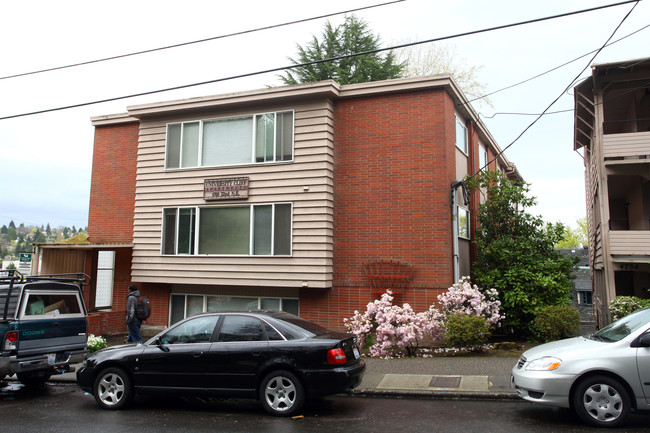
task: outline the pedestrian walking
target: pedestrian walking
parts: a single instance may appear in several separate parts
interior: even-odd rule
[[[129,333],[127,338],[127,342],[138,342],[142,341],[141,332],[141,326],[142,322],[136,313],[138,306],[139,299],[141,294],[136,285],[131,284],[128,288],[130,293],[127,297],[127,309],[126,322]]]

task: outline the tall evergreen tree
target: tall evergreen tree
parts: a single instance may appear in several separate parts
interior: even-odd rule
[[[405,65],[397,62],[392,52],[383,55],[379,53],[373,53],[349,57],[344,57],[353,54],[371,51],[380,48],[380,38],[372,33],[366,22],[353,16],[346,16],[344,23],[334,28],[328,20],[322,35],[322,41],[315,36],[304,48],[298,44],[298,56],[289,60],[295,65],[300,65],[312,62],[320,62],[297,67],[285,72],[285,75],[280,77],[284,84],[293,84],[319,81],[332,79],[341,84],[359,83],[389,79],[401,77]],[[326,59],[336,59],[331,61],[321,62]]]

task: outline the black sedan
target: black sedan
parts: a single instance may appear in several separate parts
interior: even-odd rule
[[[119,409],[128,405],[135,393],[156,392],[187,393],[191,394],[208,393],[232,397],[258,398],[268,413],[280,416],[290,416],[300,409],[307,397],[318,397],[349,390],[359,385],[366,366],[351,335],[333,332],[293,315],[284,312],[254,311],[246,312],[209,313],[191,317],[171,327],[144,343],[112,347],[90,354],[77,373],[77,383],[81,389],[92,394],[100,407],[106,409]]]

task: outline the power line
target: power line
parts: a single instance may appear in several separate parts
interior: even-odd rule
[[[487,167],[508,149],[513,145],[548,112],[548,111],[574,84],[586,70],[587,70],[598,55],[607,45],[622,25],[627,19],[638,5],[641,0],[634,0],[634,5],[623,18],[606,41],[596,52],[586,65],[580,72],[567,86],[543,111],[543,112],[536,117],[516,138],[489,161],[475,173],[471,176],[468,177],[468,179],[474,178],[476,176]]]
[[[562,64],[552,68],[546,71],[529,78],[516,83],[491,92],[481,96],[475,98],[466,102],[459,103],[458,105],[465,105],[470,103],[490,96],[497,93],[510,89],[538,78],[561,68],[579,60],[598,51],[599,50],[594,50],[589,52]],[[650,24],[645,26],[606,45],[608,47],[617,43],[649,27],[650,27]],[[494,115],[490,117],[486,116],[484,117],[488,118],[495,117]],[[497,115],[502,113],[496,113]]]
[[[640,1],[641,0],[627,0],[622,2],[575,11],[551,16],[498,26],[420,41],[406,43],[384,48],[379,48],[372,50],[325,59],[286,66],[277,67],[268,69],[200,82],[161,89],[136,93],[128,95],[109,98],[88,102],[18,114],[0,117],[0,120],[4,120],[76,108],[144,96],[194,87],[237,79],[287,70],[340,60],[348,58],[372,54],[429,43],[488,32],[535,23],[594,11],[609,8]]]
[[[649,81],[614,96],[604,99],[597,103],[592,103],[593,106],[599,105],[603,105],[611,101],[628,95],[629,94],[641,89],[646,89],[650,85],[650,81]],[[499,112],[489,116],[479,113],[480,116],[487,119],[491,119],[498,115],[509,115],[532,116],[539,116],[539,113],[504,112]],[[560,114],[574,111],[574,107],[570,109],[567,109],[544,113],[544,115]],[[641,64],[650,61],[650,59],[646,59],[629,66],[621,66],[618,68],[623,69]],[[635,119],[638,120],[648,120],[646,119]],[[611,121],[614,122],[621,122],[619,121]]]
[[[331,13],[313,17],[277,24],[216,36],[193,41],[179,43],[162,47],[149,49],[130,53],[65,65],[53,67],[1,77],[0,80],[15,78],[20,77],[82,66],[124,58],[144,54],[206,42],[263,31],[307,22],[330,17],[393,4],[402,2],[407,0],[396,0],[392,1],[343,11]]]
[[[499,112],[489,116],[481,115],[481,117],[488,119],[492,119],[498,115],[502,115],[523,116],[538,116],[541,114],[539,113],[533,113],[511,112]],[[545,115],[561,114],[562,113],[571,112],[574,110],[572,109],[564,109],[566,110],[561,110],[550,112],[546,112]]]

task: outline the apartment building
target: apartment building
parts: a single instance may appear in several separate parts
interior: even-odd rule
[[[649,298],[650,283],[650,58],[634,60],[592,66],[592,76],[575,87],[575,112],[574,149],[582,151],[585,167],[586,200],[589,225],[589,247],[594,309],[599,326],[609,323],[608,305],[615,296],[625,295]]]
[[[298,314],[332,329],[343,330],[343,321],[387,289],[394,290],[397,302],[409,302],[417,312],[436,302],[437,295],[471,271],[475,208],[480,201],[480,193],[465,201],[457,182],[485,165],[519,179],[518,170],[500,153],[499,147],[450,76],[439,75],[348,85],[328,81],[133,106],[125,113],[94,117],[95,135],[88,232],[90,244],[73,246],[40,245],[37,257],[40,273],[81,268],[94,278],[86,293],[93,331],[104,334],[124,332],[124,313],[128,283],[136,283],[153,304],[149,325],[165,326],[200,312],[230,309],[278,309]]]

